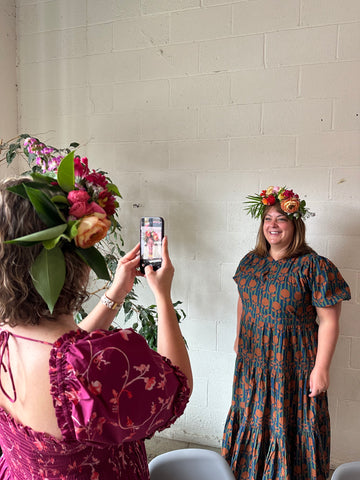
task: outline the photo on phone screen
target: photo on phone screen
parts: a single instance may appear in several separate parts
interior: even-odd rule
[[[164,221],[162,217],[142,217],[140,224],[140,270],[143,274],[146,266],[151,265],[155,271],[156,270],[161,267],[162,257],[161,253],[162,249],[162,241],[164,234]]]

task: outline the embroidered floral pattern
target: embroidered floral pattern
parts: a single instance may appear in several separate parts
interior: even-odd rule
[[[17,423],[0,408],[0,441],[4,454],[0,461],[0,480],[90,480],[113,480],[125,478],[129,480],[149,480],[146,454],[143,440],[158,431],[168,427],[182,414],[189,397],[189,390],[184,375],[167,360],[148,348],[144,339],[131,330],[97,331],[90,334],[81,330],[64,335],[55,343],[51,353],[50,364],[51,391],[58,421],[63,437],[62,441]]]

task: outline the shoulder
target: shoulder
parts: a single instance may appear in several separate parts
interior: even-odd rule
[[[333,263],[331,260],[314,252],[298,257],[297,261],[305,271],[308,269],[309,273],[313,271],[323,270],[328,271],[337,271],[337,267]]]

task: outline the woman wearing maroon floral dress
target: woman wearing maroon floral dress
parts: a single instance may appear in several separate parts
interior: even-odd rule
[[[249,197],[249,214],[261,220],[256,247],[241,260],[234,277],[239,293],[237,338],[235,343],[236,357],[232,402],[225,427],[222,453],[231,466],[237,480],[325,480],[329,475],[330,427],[326,392],[329,385],[329,367],[338,336],[341,302],[350,298],[349,288],[336,267],[327,259],[316,254],[305,242],[305,225],[302,219],[311,214],[297,195],[283,187],[270,187],[260,194]]]
[[[34,193],[38,184],[33,182],[32,189],[25,187],[18,195],[8,190],[25,182],[17,179],[3,182],[0,187],[0,317],[2,325],[0,332],[0,443],[3,453],[0,462],[0,480],[40,479],[57,480],[111,480],[115,479],[142,480],[149,479],[144,439],[169,426],[181,415],[189,398],[192,380],[190,363],[172,303],[170,293],[174,269],[168,255],[166,237],[163,242],[163,266],[155,272],[148,265],[145,276],[155,296],[158,310],[158,353],[151,350],[143,338],[131,330],[108,330],[125,297],[131,289],[139,266],[139,245],[120,260],[114,280],[103,299],[80,325],[76,324],[73,315],[86,296],[86,287],[90,269],[81,258],[82,252],[65,239],[61,247],[65,259],[66,275],[65,281],[54,307],[50,308],[36,288],[34,265],[42,246],[28,242],[25,246],[6,242],[46,228],[29,198],[38,206],[39,195]],[[86,208],[92,208],[91,220],[102,219],[101,229],[107,230],[109,222],[103,212],[86,200]],[[60,275],[59,271],[43,270],[42,275]],[[45,209],[54,207],[44,200]]]

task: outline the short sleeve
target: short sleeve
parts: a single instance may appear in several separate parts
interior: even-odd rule
[[[250,271],[250,272],[254,270],[253,264],[255,263],[254,260],[254,255],[250,252],[242,258],[239,264],[233,277],[233,280],[237,283],[235,284],[239,284],[239,280],[242,273],[242,272],[246,271]]]
[[[327,258],[316,255],[311,255],[309,261],[308,265],[304,264],[302,272],[307,278],[307,282],[311,291],[312,299],[312,304],[316,307],[326,307],[334,305],[343,300],[348,300],[351,298],[350,289],[348,285],[335,265]]]
[[[99,330],[78,339],[66,348],[66,344],[58,353],[58,379],[54,381],[53,398],[61,403],[56,408],[59,424],[65,439],[75,438],[79,441],[110,444],[121,444],[128,441],[135,441],[152,436],[155,432],[168,427],[182,414],[189,398],[189,390],[186,378],[178,368],[172,365],[170,361],[149,348],[145,340],[132,330],[123,330],[105,331]]]

